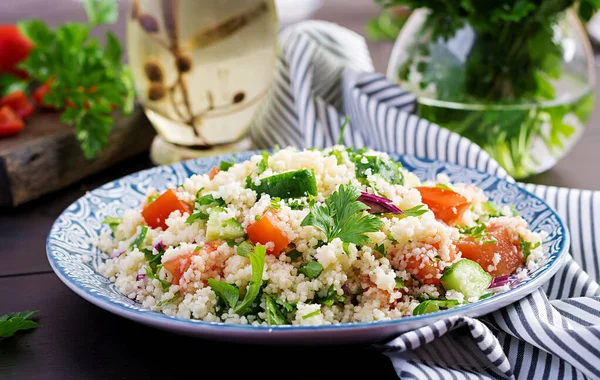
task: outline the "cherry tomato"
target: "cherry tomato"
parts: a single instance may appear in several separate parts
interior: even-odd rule
[[[430,259],[426,261],[420,260],[422,259],[416,256],[411,256],[406,263],[406,271],[413,275],[422,283],[427,284],[436,285],[440,283],[440,278],[437,277],[444,271],[438,266],[438,262]],[[454,261],[456,257],[456,253],[452,251],[450,253],[450,261]],[[423,264],[423,268],[420,268],[421,264]]]
[[[189,206],[185,203],[179,200],[173,189],[168,189],[155,200],[144,208],[142,211],[142,215],[148,225],[153,228],[161,227],[164,230],[168,229],[165,221],[173,211],[179,210],[182,213],[191,211]]]
[[[277,224],[279,220],[274,210],[267,210],[258,221],[251,224],[247,227],[247,234],[250,240],[255,244],[259,243],[263,245],[272,242],[275,246],[266,252],[270,254],[276,255],[280,254],[282,250],[288,246],[290,242],[285,231],[280,230]]]
[[[10,73],[22,78],[27,78],[27,73],[23,70],[16,68],[16,65],[28,57],[34,46],[32,42],[24,36],[20,32],[16,25],[0,25],[0,73]]]
[[[486,232],[497,240],[496,242],[484,242],[485,238],[476,242],[471,236],[456,243],[457,249],[462,252],[462,257],[475,261],[487,272],[496,277],[504,275],[509,275],[513,273],[524,264],[524,256],[520,249],[518,242],[512,241],[510,233],[505,227],[497,226],[491,226],[486,229]],[[500,261],[496,264],[495,269],[489,270],[495,266],[493,262],[496,253],[500,255]]]
[[[165,262],[163,265],[166,270],[173,275],[173,284],[179,285],[181,278],[184,274],[189,268],[191,264],[192,257],[202,252],[206,253],[210,253],[216,250],[221,243],[219,240],[219,242],[215,241],[206,244],[201,250],[181,255],[171,260]]]
[[[0,136],[6,136],[14,134],[22,130],[24,126],[23,120],[13,111],[11,107],[7,106],[2,106],[0,109]]]
[[[454,191],[437,187],[417,187],[417,189],[421,194],[422,200],[436,216],[436,218],[441,220],[449,225],[454,225],[460,221],[465,211],[470,207],[470,203],[465,197]]]
[[[32,97],[34,101],[37,105],[46,109],[52,110],[56,110],[56,107],[48,105],[44,102],[45,95],[51,91],[50,87],[54,79],[51,78],[43,84],[38,87],[33,93]]]
[[[0,99],[0,106],[9,106],[17,114],[23,119],[25,119],[34,113],[34,108],[27,97],[23,91],[19,90],[14,91]]]

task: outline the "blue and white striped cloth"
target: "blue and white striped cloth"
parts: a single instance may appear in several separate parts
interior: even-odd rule
[[[390,357],[399,377],[424,379],[451,378],[455,379],[488,378],[549,379],[600,378],[600,271],[600,192],[522,184],[528,190],[537,194],[558,211],[572,232],[571,256],[562,269],[542,288],[519,302],[479,319],[456,317],[404,334],[377,348]],[[344,136],[344,144],[410,154],[447,161],[486,171],[511,180],[503,169],[485,152],[468,140],[413,115],[415,97],[374,72],[365,41],[358,35],[344,28],[324,22],[308,21],[284,30],[280,35],[281,48],[274,85],[269,101],[252,126],[251,135],[257,147],[266,148],[275,146],[324,147],[337,143],[343,116],[350,115],[350,127]]]

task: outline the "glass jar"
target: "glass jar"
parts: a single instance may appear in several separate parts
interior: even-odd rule
[[[522,178],[547,170],[563,157],[581,136],[594,106],[595,71],[591,46],[581,22],[573,11],[560,13],[555,21],[525,21],[517,27],[509,23],[499,24],[497,30],[483,30],[464,23],[449,28],[451,20],[435,17],[427,10],[419,9],[412,14],[397,39],[389,63],[387,77],[418,96],[418,112],[420,116],[466,137],[486,150],[515,178]]]
[[[138,98],[158,134],[152,146],[151,157],[156,164],[164,164],[218,152],[249,149],[250,145],[247,132],[254,115],[269,89],[275,66],[278,27],[274,0],[133,0],[127,24],[127,51]]]

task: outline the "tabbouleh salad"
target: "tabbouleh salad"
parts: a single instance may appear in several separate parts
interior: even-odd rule
[[[472,185],[450,183],[447,176],[439,175],[436,181],[423,183],[384,153],[363,149],[350,149],[339,145],[322,150],[281,149],[271,154],[263,152],[242,163],[223,162],[206,174],[194,175],[178,186],[162,192],[150,191],[141,206],[105,220],[108,227],[98,245],[107,254],[99,272],[110,279],[121,293],[150,309],[172,316],[215,322],[261,325],[316,325],[387,320],[428,313],[474,302],[507,289],[510,279],[527,275],[545,255],[541,244],[542,236],[529,230],[526,222],[514,209],[499,206],[488,200],[482,190]]]

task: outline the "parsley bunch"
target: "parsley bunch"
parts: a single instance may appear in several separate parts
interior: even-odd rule
[[[340,238],[343,242],[361,245],[370,241],[366,233],[378,231],[383,225],[382,221],[376,216],[363,213],[369,208],[364,203],[357,201],[361,194],[359,190],[353,186],[349,185],[342,185],[325,200],[325,204],[312,206],[310,212],[301,223],[302,226],[313,226],[325,233],[327,242],[331,242],[334,238]]]
[[[114,122],[111,114],[114,108],[126,113],[132,112],[134,95],[132,79],[129,68],[121,62],[122,49],[118,38],[110,31],[106,31],[104,47],[97,40],[90,37],[90,32],[98,25],[115,23],[118,15],[117,0],[85,0],[83,4],[88,18],[88,23],[68,23],[52,29],[41,20],[28,20],[19,22],[19,28],[35,45],[28,58],[20,64],[20,68],[26,70],[34,81],[49,84],[50,90],[43,99],[45,104],[62,110],[61,121],[75,127],[76,136],[86,158],[93,159],[106,144]]]
[[[26,311],[22,312],[11,313],[6,315],[0,316],[0,338],[5,338],[13,336],[17,331],[33,329],[39,327],[38,323],[28,319],[38,311]]]

